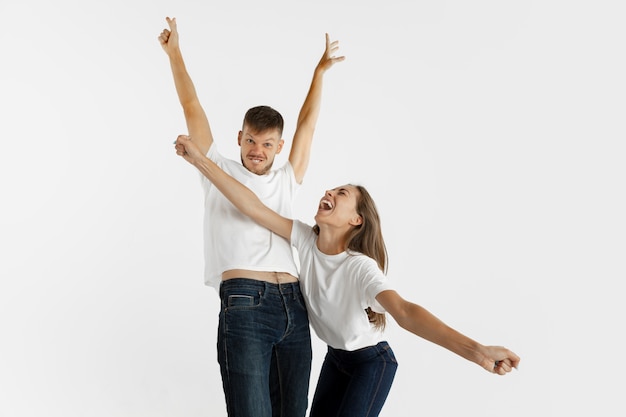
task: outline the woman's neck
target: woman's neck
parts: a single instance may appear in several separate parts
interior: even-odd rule
[[[348,234],[346,231],[326,228],[320,230],[316,243],[317,248],[323,253],[327,255],[336,255],[347,250],[347,238]]]

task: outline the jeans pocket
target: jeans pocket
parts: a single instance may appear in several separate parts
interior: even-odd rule
[[[227,301],[227,308],[238,308],[253,307],[258,305],[258,297],[256,297],[256,301],[254,296],[250,295],[229,295]]]
[[[384,358],[385,362],[396,364],[398,363],[394,353],[392,349],[388,344],[387,342],[380,342],[377,346],[377,348],[381,357]]]
[[[254,308],[260,306],[262,291],[258,286],[250,285],[243,285],[235,281],[225,281],[220,288],[220,295],[222,307],[222,310]]]

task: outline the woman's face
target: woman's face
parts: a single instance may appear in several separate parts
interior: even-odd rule
[[[360,215],[356,211],[357,204],[360,194],[357,188],[352,185],[344,185],[327,191],[320,201],[315,219],[318,225],[325,224],[337,226],[355,226],[361,224],[362,220]]]

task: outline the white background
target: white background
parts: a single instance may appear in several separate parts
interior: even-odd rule
[[[326,73],[323,101],[311,163],[295,208],[296,217],[310,223],[323,190],[349,182],[365,184],[378,203],[390,256],[389,275],[403,296],[431,310],[450,325],[483,343],[506,345],[523,358],[519,370],[500,378],[391,324],[387,335],[401,365],[382,416],[549,416],[578,415],[623,416],[623,291],[626,221],[624,150],[626,97],[624,46],[626,31],[620,1],[276,1],[184,1],[110,0],[106,2],[1,0],[2,38],[0,57],[0,245],[0,417],[60,416],[105,417],[226,416],[215,346],[219,297],[202,283],[201,192],[196,171],[174,153],[172,141],[186,130],[166,57],[157,40],[168,16],[177,17],[182,51],[222,153],[237,159],[236,135],[247,108],[267,103],[284,114],[286,147],[276,162],[285,163],[298,111],[323,48],[325,31],[338,41],[346,59]],[[315,337],[312,388],[326,348]]]

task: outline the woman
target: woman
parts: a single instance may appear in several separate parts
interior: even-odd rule
[[[189,136],[180,135],[176,142],[176,152],[193,165],[205,176],[243,213],[287,240],[298,250],[300,261],[300,277],[311,324],[317,334],[328,346],[328,352],[324,361],[312,403],[310,416],[378,416],[390,390],[397,366],[392,350],[383,338],[382,331],[385,325],[385,312],[389,313],[402,328],[449,350],[493,373],[504,375],[518,366],[520,358],[510,350],[499,346],[485,346],[451,328],[422,307],[404,299],[391,287],[385,276],[387,255],[376,207],[370,195],[363,186],[346,185],[327,191],[320,201],[313,228],[297,220],[285,218],[265,206],[254,193],[224,172],[201,153]]]

